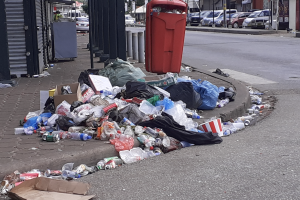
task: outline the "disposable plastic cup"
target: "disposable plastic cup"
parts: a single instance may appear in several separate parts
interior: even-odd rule
[[[15,135],[24,134],[25,134],[24,128],[15,128]]]
[[[244,123],[232,123],[233,126],[238,129],[244,129],[245,127]]]

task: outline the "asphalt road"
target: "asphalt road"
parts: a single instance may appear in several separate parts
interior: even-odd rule
[[[101,171],[79,180],[91,183],[90,194],[96,194],[98,199],[217,199],[299,199],[300,193],[299,179],[300,175],[299,163],[300,157],[300,144],[298,127],[299,123],[299,82],[300,73],[299,69],[300,61],[299,53],[300,45],[299,39],[277,35],[261,36],[226,34],[195,32],[186,32],[183,62],[192,66],[209,70],[217,68],[234,70],[276,82],[271,84],[258,84],[253,86],[275,96],[278,100],[276,108],[270,116],[256,125],[225,138],[223,142],[218,145],[196,146],[187,148],[133,164],[123,166],[113,170]]]

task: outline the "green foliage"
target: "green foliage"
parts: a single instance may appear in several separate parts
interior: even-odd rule
[[[83,5],[82,8],[85,13],[89,14],[89,11],[87,3],[86,5]]]

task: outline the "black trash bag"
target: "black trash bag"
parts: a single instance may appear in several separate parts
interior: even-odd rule
[[[158,116],[154,119],[149,121],[145,121],[138,124],[139,125],[144,127],[145,126],[153,128],[162,128],[165,133],[170,137],[172,137],[180,141],[185,141],[189,143],[197,145],[214,144],[218,144],[222,142],[223,141],[221,137],[219,137],[217,133],[207,132],[209,133],[200,133],[192,131],[189,131],[185,130],[185,127],[180,125],[175,121],[174,120],[172,116],[168,114],[164,112],[163,111],[162,116]]]
[[[155,95],[159,95],[162,100],[163,98],[163,94],[155,88],[154,87],[143,82],[134,81],[130,81],[126,83],[126,89],[124,93],[125,96],[123,97],[126,99],[130,99],[134,97],[140,98],[143,99],[148,99],[154,96]]]
[[[218,99],[220,99],[220,100],[228,98],[230,102],[235,100],[236,93],[232,87],[228,87],[230,88],[226,88],[225,87],[224,92],[220,92],[219,95]]]
[[[78,82],[79,82],[81,86],[83,83],[89,86],[90,88],[91,86],[91,85],[89,81],[89,73],[86,69],[85,71],[81,72],[79,78],[78,77]]]
[[[172,137],[169,137],[170,141],[170,146],[166,147],[163,146],[163,145],[159,148],[161,149],[163,153],[167,153],[172,151],[181,149],[182,148],[182,144],[176,139]]]
[[[136,124],[142,121],[145,116],[145,114],[140,111],[137,105],[133,104],[131,104],[127,106],[119,111],[119,117],[123,119],[125,117],[131,121],[132,123]]]
[[[58,119],[55,120],[57,125],[59,126],[59,128],[65,131],[68,131],[69,128],[73,126],[76,126],[76,124],[71,118],[64,116],[59,116]]]
[[[186,103],[186,107],[190,109],[196,109],[201,106],[202,102],[200,95],[200,94],[195,91],[191,82],[180,82],[170,86],[165,90],[170,93],[170,99],[173,101],[178,101],[180,100]]]
[[[83,102],[79,101],[74,101],[71,105],[70,110],[71,112],[76,108],[84,104]]]
[[[53,114],[55,113],[55,109],[54,98],[51,96],[50,96],[45,103],[44,112],[42,113],[49,113],[49,112]]]

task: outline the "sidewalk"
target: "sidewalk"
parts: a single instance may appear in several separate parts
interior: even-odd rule
[[[93,140],[85,142],[84,141],[62,140],[58,143],[44,142],[38,137],[34,135],[14,135],[14,128],[18,127],[20,121],[25,117],[28,112],[39,110],[40,98],[39,96],[40,90],[46,90],[53,89],[57,85],[77,82],[80,72],[90,68],[89,52],[86,48],[88,41],[88,35],[78,34],[78,58],[74,61],[56,62],[54,68],[49,68],[48,71],[51,75],[43,78],[17,78],[16,81],[18,83],[16,87],[4,89],[0,89],[1,114],[0,119],[1,130],[0,131],[0,179],[15,170],[19,170],[21,172],[33,169],[61,169],[62,165],[69,162],[74,162],[75,165],[80,164],[94,165],[103,158],[118,155],[113,145],[107,144],[103,141]],[[202,114],[206,119],[215,116],[221,116],[223,120],[228,120],[242,115],[247,107],[250,105],[250,101],[248,89],[241,83],[230,78],[226,78],[206,71],[197,70],[193,72],[180,73],[180,75],[187,75],[195,79],[207,80],[218,86],[234,87],[237,93],[235,101],[220,109],[216,109],[211,111],[206,111]],[[99,58],[95,58],[94,68],[103,68],[103,63],[98,63]],[[139,67],[144,71],[146,75],[152,74],[145,70],[144,65],[135,63],[134,66]]]

